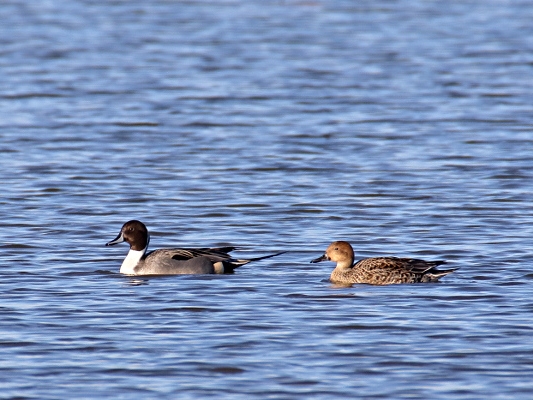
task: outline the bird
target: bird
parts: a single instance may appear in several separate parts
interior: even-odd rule
[[[457,270],[457,268],[452,269],[440,270],[435,267],[447,263],[443,260],[431,261],[410,258],[384,257],[366,258],[354,263],[354,252],[352,246],[347,241],[335,241],[331,243],[322,256],[311,261],[311,263],[316,263],[324,261],[332,261],[337,263],[335,268],[331,274],[330,281],[336,284],[360,284],[382,285],[406,283],[435,282],[440,278]]]
[[[231,273],[237,268],[250,262],[273,257],[285,253],[281,252],[260,257],[248,259],[235,259],[229,253],[237,248],[232,246],[213,248],[174,248],[158,249],[147,253],[150,236],[145,224],[138,220],[130,220],[124,224],[116,238],[105,244],[109,246],[124,242],[130,244],[130,249],[120,268],[120,273],[130,275],[167,275],[190,274],[216,274]]]

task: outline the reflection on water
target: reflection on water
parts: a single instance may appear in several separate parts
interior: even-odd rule
[[[3,215],[0,344],[3,395],[9,398],[119,397],[198,398],[327,398],[331,397],[430,398],[530,398],[532,394],[531,239],[533,235],[531,106],[531,8],[518,3],[446,4],[411,1],[400,3],[307,2],[291,1],[256,4],[243,2],[62,2],[32,3],[13,1],[1,3],[0,104],[1,202]],[[127,219],[145,220],[151,231],[151,247],[239,245],[235,255],[246,258],[286,249],[285,255],[244,266],[233,275],[132,278],[118,273],[126,249],[105,249],[104,244]],[[328,283],[333,264],[308,264],[333,240],[350,240],[358,258],[383,255],[444,259],[459,270],[438,284],[340,287]]]

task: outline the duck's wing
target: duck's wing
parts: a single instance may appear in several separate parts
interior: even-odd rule
[[[417,274],[423,274],[429,272],[439,265],[446,264],[445,260],[428,261],[420,259],[408,258],[401,258],[391,257],[396,263],[400,267],[410,271],[411,272]]]
[[[229,246],[228,247],[210,248],[185,248],[163,249],[158,251],[166,251],[173,259],[180,260],[186,260],[202,256],[207,257],[214,262],[229,262],[240,265],[243,265],[252,261],[256,261],[277,256],[286,252],[280,252],[259,257],[247,259],[238,259],[233,257],[228,253],[238,248],[237,247]]]
[[[354,267],[362,267],[372,269],[382,269],[401,270],[416,274],[423,274],[428,272],[439,265],[445,264],[447,262],[443,260],[431,261],[427,261],[419,259],[394,257],[374,257],[360,260],[354,264]]]
[[[168,257],[173,259],[183,261],[192,259],[198,257],[206,257],[210,259],[213,263],[217,262],[221,262],[233,260],[233,258],[228,253],[236,248],[234,247],[222,247],[218,248],[183,248],[161,249],[158,251],[164,251]]]

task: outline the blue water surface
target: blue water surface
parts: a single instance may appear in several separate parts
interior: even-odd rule
[[[530,399],[533,395],[532,239],[533,235],[533,9],[528,2],[325,1],[112,1],[8,1],[0,3],[0,199],[3,227],[0,231],[0,350],[0,397],[24,399],[92,398],[245,399],[402,398],[417,399]],[[237,245],[237,257],[253,257],[284,250],[288,253],[241,267],[231,276],[126,277],[117,273],[128,246],[103,247],[127,220],[142,219],[151,231],[151,247]],[[458,270],[437,284],[336,287],[328,283],[332,263],[309,264],[334,240],[349,240],[359,258],[382,255],[445,259]]]

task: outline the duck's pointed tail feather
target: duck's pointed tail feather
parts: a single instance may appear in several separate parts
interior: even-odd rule
[[[257,261],[270,258],[286,253],[286,251],[281,251],[283,252],[280,252],[264,256],[248,259],[231,259],[224,263],[226,267],[226,269],[228,269],[232,271],[237,268],[241,266],[249,263],[255,261]]]

